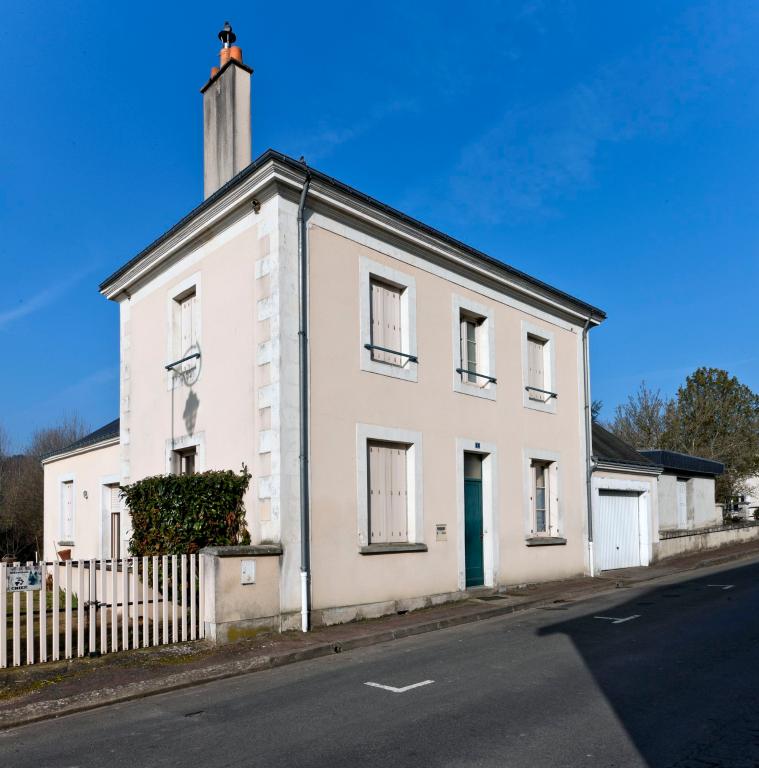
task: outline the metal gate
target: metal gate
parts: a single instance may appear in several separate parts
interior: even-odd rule
[[[607,570],[641,566],[640,541],[640,525],[639,514],[640,494],[636,492],[603,489],[599,489],[599,501],[594,514],[594,543],[596,566],[599,570]]]

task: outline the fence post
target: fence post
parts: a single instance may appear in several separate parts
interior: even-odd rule
[[[34,664],[34,600],[35,592],[30,590],[26,594],[26,664]],[[35,564],[31,561],[27,561],[27,567]]]
[[[122,572],[122,650],[129,650],[129,589],[128,558],[122,558],[120,561]]]
[[[149,580],[148,557],[142,557],[142,588],[143,600],[143,630],[142,628],[143,647],[148,647],[150,644],[150,621],[148,584]]]
[[[197,554],[191,554],[190,557],[190,639],[194,640],[197,636],[196,629],[196,566]]]
[[[77,611],[77,650],[79,658],[84,656],[84,598],[84,560],[77,560],[78,574],[78,588]]]
[[[139,600],[140,596],[139,585],[139,558],[135,556],[132,559],[132,584],[133,606],[132,646],[135,650],[140,648],[139,628]]]
[[[100,636],[100,653],[104,654],[108,652],[108,641],[107,622],[108,612],[107,585],[107,560],[101,558],[100,562],[101,576],[101,591],[103,599],[100,604],[100,611],[99,609],[101,623]]]
[[[72,598],[72,561],[68,560],[65,563],[65,636],[64,640],[65,652],[65,658],[68,659],[72,658],[72,607],[73,603]]]
[[[43,567],[41,585],[39,593],[39,656],[40,662],[47,662],[47,625],[46,621],[47,617],[47,600],[46,596],[47,590],[47,563],[43,563]]]
[[[13,623],[13,636],[12,640],[13,648],[13,666],[20,666],[20,592],[12,592],[12,599]],[[20,562],[14,562],[13,566],[19,566]]]
[[[6,569],[7,567],[5,563],[0,563],[0,614],[4,618],[0,625],[0,668],[7,668],[7,579]]]
[[[118,607],[118,568],[116,559],[111,558],[111,589],[112,593],[111,600],[111,652],[118,652],[118,615],[117,611]]]
[[[158,563],[159,561],[157,556],[153,556],[152,561],[152,589],[153,601],[152,605],[153,623],[153,646],[159,645],[159,625],[158,621],[159,617],[158,609],[159,585],[159,572]]]
[[[168,585],[169,581],[168,568],[168,556],[164,555],[162,559],[162,640],[163,644],[169,644],[168,612]]]
[[[60,659],[60,579],[59,564],[56,560],[53,566],[52,603],[52,660],[56,661]]]
[[[183,642],[187,640],[187,554],[181,554],[181,589],[180,593],[181,599],[181,638]]]
[[[92,656],[97,655],[96,640],[96,629],[98,610],[97,581],[97,568],[95,559],[90,559],[89,564],[89,641],[88,655]]]
[[[178,615],[178,564],[176,555],[171,555],[172,567],[171,588],[172,598],[172,642],[178,642],[179,638]]]

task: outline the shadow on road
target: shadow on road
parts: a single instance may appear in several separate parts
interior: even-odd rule
[[[542,636],[560,633],[570,638],[596,682],[650,768],[665,766],[690,768],[759,766],[759,590],[757,584],[759,565],[753,564],[644,591],[623,589],[614,608],[606,608],[546,627],[537,633]]]

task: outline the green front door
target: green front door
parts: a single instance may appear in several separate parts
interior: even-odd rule
[[[483,546],[483,519],[482,496],[482,480],[465,478],[465,563],[466,587],[484,585]]]

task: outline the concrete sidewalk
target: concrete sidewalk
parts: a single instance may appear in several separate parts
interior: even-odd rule
[[[690,554],[651,567],[604,573],[601,577],[577,579],[512,588],[496,594],[486,591],[459,602],[379,619],[317,629],[309,633],[262,634],[256,638],[224,646],[217,646],[201,641],[122,652],[103,657],[42,664],[6,670],[0,673],[0,728],[6,728],[173,690],[389,641],[551,604],[580,601],[618,588],[633,586],[686,571],[759,557],[759,543],[752,542],[705,553]]]

